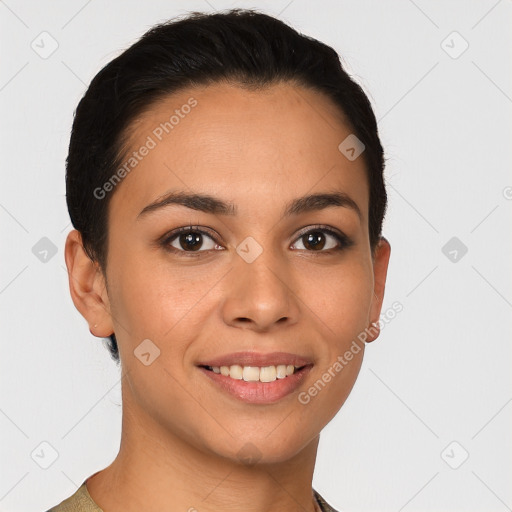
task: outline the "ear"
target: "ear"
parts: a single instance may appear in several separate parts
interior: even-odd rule
[[[68,234],[65,245],[65,258],[68,274],[70,293],[75,306],[88,323],[91,334],[97,337],[109,337],[114,331],[110,310],[110,306],[104,278],[98,263],[91,260],[83,248],[81,233],[75,229]]]
[[[366,342],[373,342],[380,334],[380,326],[379,322],[383,301],[386,280],[391,248],[389,243],[386,238],[381,237],[379,242],[375,250],[373,261],[374,283],[374,294],[370,310],[370,317],[371,325],[367,330],[371,334],[366,338]]]

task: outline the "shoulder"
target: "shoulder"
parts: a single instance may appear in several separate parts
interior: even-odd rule
[[[74,494],[57,505],[45,512],[103,512],[92,499],[87,490],[85,480]]]
[[[322,512],[338,512],[338,511],[331,507],[317,491],[313,489],[313,492]]]

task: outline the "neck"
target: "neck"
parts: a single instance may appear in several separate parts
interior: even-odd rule
[[[249,512],[273,512],[282,511],[313,512],[317,511],[312,492],[312,481],[319,437],[315,438],[294,456],[284,461],[248,465],[195,447],[177,434],[162,431],[162,427],[150,420],[140,421],[140,416],[130,415],[130,409],[124,402],[122,436],[120,450],[115,460],[105,469],[96,473],[87,480],[88,492],[99,507],[108,512],[130,512],[166,510],[197,512],[210,512],[243,510]]]

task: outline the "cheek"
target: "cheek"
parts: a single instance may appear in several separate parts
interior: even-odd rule
[[[180,350],[179,339],[190,339],[201,324],[196,319],[208,301],[204,300],[205,289],[209,288],[206,276],[194,274],[194,269],[181,269],[162,264],[144,263],[143,258],[132,257],[126,260],[117,268],[111,301],[114,320],[127,338],[131,340],[131,345],[136,345],[144,339],[148,338],[155,342],[159,348],[175,353]]]
[[[336,345],[342,345],[355,335],[368,326],[373,286],[373,276],[370,268],[363,263],[364,260],[354,258],[354,262],[324,271],[318,272],[309,272],[302,282],[302,295],[308,308],[304,308],[306,312],[312,311],[317,320],[325,327],[325,335]]]

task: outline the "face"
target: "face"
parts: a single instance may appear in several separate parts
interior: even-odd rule
[[[372,261],[368,232],[368,189],[363,158],[347,159],[337,147],[352,132],[330,101],[318,93],[285,83],[257,92],[221,84],[184,91],[160,101],[131,126],[127,158],[136,158],[125,167],[130,170],[110,194],[107,286],[101,336],[116,332],[123,369],[128,373],[123,385],[123,401],[139,425],[157,430],[208,453],[235,459],[249,447],[268,463],[288,459],[312,442],[343,404],[356,381],[365,347],[357,337],[379,318],[390,247],[385,240]],[[182,199],[156,206],[168,193]],[[187,201],[186,193],[211,197]],[[319,194],[316,199],[300,200],[306,196]]]

